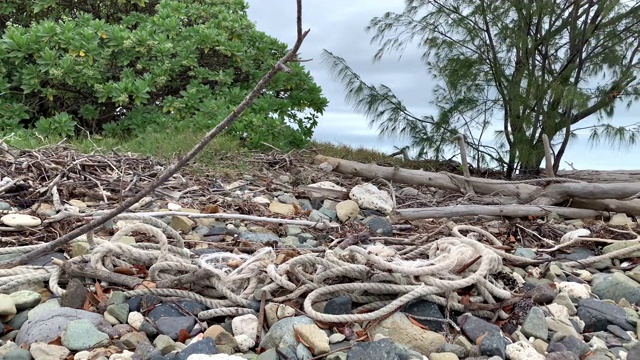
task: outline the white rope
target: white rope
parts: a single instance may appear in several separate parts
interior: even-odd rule
[[[536,261],[506,253],[493,247],[501,244],[493,235],[482,229],[468,225],[454,226],[450,236],[417,245],[407,245],[408,253],[379,245],[367,247],[351,246],[344,250],[326,250],[324,254],[312,253],[302,254],[279,264],[275,249],[266,246],[251,255],[226,252],[217,252],[197,257],[185,247],[179,234],[158,219],[127,214],[114,220],[129,220],[109,241],[93,237],[82,237],[75,240],[92,240],[93,244],[88,254],[68,260],[67,265],[111,272],[118,266],[130,267],[141,265],[148,269],[147,281],[124,293],[129,297],[146,294],[169,298],[192,299],[210,308],[198,315],[201,321],[219,316],[239,315],[257,312],[255,307],[263,295],[268,301],[283,302],[304,297],[304,312],[314,319],[327,323],[364,321],[377,319],[416,299],[424,299],[456,311],[468,311],[456,293],[459,289],[472,287],[475,291],[471,298],[473,302],[492,305],[512,297],[510,292],[497,286],[492,276],[501,271],[503,259],[523,266]],[[21,286],[39,281],[48,281],[50,290],[59,297],[66,292],[58,283],[65,275],[61,267],[53,266],[40,267],[23,266],[0,271],[0,292],[7,293]],[[355,303],[363,304],[351,314],[335,315],[321,313],[311,308],[315,303],[343,295],[350,296]],[[127,244],[118,242],[123,236],[138,232],[150,235],[154,243]],[[2,253],[23,253],[36,247],[8,248]],[[470,311],[477,315],[490,318],[495,314],[490,311]],[[574,233],[567,242],[579,241]],[[507,317],[504,312],[498,311],[499,317]],[[635,251],[640,245],[629,248]]]

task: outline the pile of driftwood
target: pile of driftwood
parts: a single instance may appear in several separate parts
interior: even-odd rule
[[[613,213],[625,213],[629,215],[640,215],[640,171],[618,171],[610,173],[604,172],[584,171],[558,172],[559,177],[554,176],[525,180],[497,180],[471,177],[467,171],[465,176],[443,172],[431,172],[375,165],[318,155],[314,163],[321,164],[323,169],[330,169],[335,172],[371,179],[381,178],[390,181],[415,186],[426,186],[451,191],[458,191],[475,197],[474,202],[479,204],[469,204],[439,207],[404,209],[396,209],[394,215],[398,220],[407,220],[467,216],[501,216],[512,217],[547,216],[554,213],[565,218],[591,218],[600,216],[608,217]],[[586,182],[590,178],[596,179],[597,182]]]

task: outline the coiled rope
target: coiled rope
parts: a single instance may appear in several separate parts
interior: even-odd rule
[[[148,280],[163,287],[139,286],[124,293],[128,297],[150,294],[166,298],[192,299],[210,308],[197,314],[200,321],[220,316],[233,316],[257,312],[262,295],[269,301],[279,303],[305,296],[303,311],[312,318],[325,323],[342,323],[374,320],[388,314],[416,299],[428,300],[452,310],[467,311],[486,318],[494,318],[495,312],[483,310],[470,310],[463,305],[457,291],[464,288],[474,288],[476,293],[469,299],[475,303],[496,304],[513,296],[510,292],[500,288],[499,283],[491,276],[501,271],[503,258],[520,265],[532,264],[536,261],[503,252],[492,247],[501,243],[484,229],[466,225],[454,226],[449,237],[441,238],[425,244],[411,246],[412,250],[403,254],[392,247],[385,247],[385,252],[375,251],[376,247],[367,248],[352,246],[345,249],[326,250],[323,254],[313,253],[300,255],[278,265],[275,250],[269,247],[262,248],[251,255],[220,252],[197,256],[185,247],[181,235],[157,218],[127,214],[113,220],[130,220],[108,240],[94,238],[91,233],[73,241],[89,241],[90,247],[88,254],[70,259],[67,263],[100,270],[113,271],[117,267],[145,266],[148,270]],[[49,288],[56,296],[61,296],[67,291],[58,284],[64,273],[63,266],[21,266],[12,269],[0,270],[0,292],[7,293],[26,284],[48,280]],[[318,312],[312,306],[316,303],[344,295],[350,296],[354,303],[364,304],[349,314],[335,315]],[[149,234],[156,242],[127,244],[119,242],[122,237],[135,232]],[[0,249],[0,254],[23,253],[42,245]],[[235,268],[229,266],[231,260],[242,264]],[[499,310],[497,315],[505,319],[508,315]],[[463,236],[462,231],[473,232]]]

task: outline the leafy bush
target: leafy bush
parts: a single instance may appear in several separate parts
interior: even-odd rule
[[[243,0],[147,1],[106,0],[98,2],[87,0],[64,2],[53,0],[4,0],[0,5],[0,131],[33,126],[46,135],[68,135],[79,127],[93,133],[103,133],[109,136],[141,135],[148,131],[179,129],[205,130],[220,122],[287,50],[286,45],[256,30],[246,15],[247,4]],[[320,89],[300,64],[293,64],[291,73],[281,74],[272,81],[262,95],[231,130],[235,134],[249,133],[254,146],[263,142],[287,146],[298,146],[310,140],[319,117],[328,103]]]

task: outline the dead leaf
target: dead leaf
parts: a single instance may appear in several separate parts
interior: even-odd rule
[[[467,305],[471,304],[470,296],[469,295],[465,295],[461,298],[460,303],[463,305]]]
[[[50,345],[54,345],[63,346],[62,344],[61,337],[59,336],[54,339],[51,341],[47,343]]]
[[[310,346],[303,340],[295,329],[295,326],[294,328],[296,341],[302,344],[306,347],[310,349]]]
[[[220,213],[220,207],[217,205],[206,205],[203,210],[203,213],[206,214],[213,214]]]
[[[145,278],[148,276],[148,272],[147,268],[143,265],[132,265],[133,268],[137,270],[137,274],[141,275],[144,279]]]
[[[83,310],[88,311],[91,307],[91,301],[89,297],[90,296],[86,296],[82,308]]]
[[[2,334],[8,333],[9,332],[13,330],[16,330],[14,329],[10,326],[5,324],[4,326],[3,324],[3,330]]]
[[[360,310],[356,311],[356,314],[363,314],[372,312],[374,310],[370,310],[364,309],[365,310]]]
[[[298,216],[303,213],[304,213],[304,211],[298,204],[294,203],[293,202],[294,211],[295,215],[299,215]]]
[[[424,325],[417,320],[413,318],[412,317],[407,315],[408,320],[414,325],[417,326],[422,329],[426,330],[430,330],[429,327]]]
[[[119,274],[135,276],[137,273],[136,271],[131,268],[127,267],[115,267],[113,271],[114,272]]]
[[[476,339],[475,343],[479,346],[484,338],[485,337],[488,335],[488,332],[486,332],[482,334]]]
[[[585,360],[586,359],[591,355],[593,354],[593,351],[591,350],[581,356],[581,360]]]
[[[276,264],[279,265],[285,262],[298,256],[299,256],[299,252],[295,250],[288,250],[278,254],[276,258]]]
[[[321,322],[316,320],[315,322],[317,326],[321,329],[331,329],[331,328],[336,325],[334,324]]]
[[[102,287],[98,281],[96,281],[95,285],[96,293],[96,297],[102,302],[106,302],[108,299],[102,288]]]
[[[86,294],[87,294],[87,298],[93,306],[97,306],[101,303],[100,299],[98,299],[94,293],[87,291]]]
[[[275,262],[278,266],[286,261],[286,255],[281,253],[276,256]]]
[[[356,335],[358,340],[365,341],[369,338],[369,336],[367,332],[363,330],[362,330],[354,332]]]
[[[189,333],[189,332],[186,331],[186,329],[181,329],[179,333],[178,340],[176,341],[183,343],[184,343],[191,337]]]

